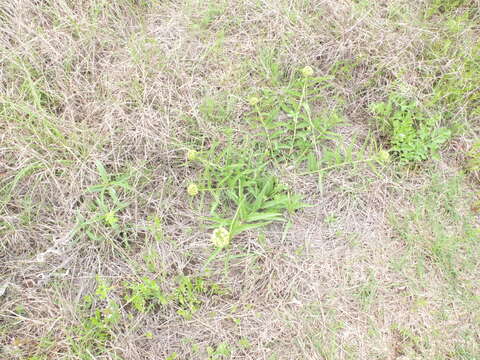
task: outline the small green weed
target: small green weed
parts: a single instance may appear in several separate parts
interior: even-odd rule
[[[72,328],[73,337],[70,343],[71,350],[81,358],[89,359],[92,355],[99,356],[107,351],[106,343],[111,339],[114,334],[114,327],[121,320],[120,305],[111,297],[111,292],[113,288],[108,285],[106,281],[97,276],[97,289],[94,296],[88,295],[84,297],[79,310],[83,313],[90,313],[81,319],[80,324]]]
[[[111,333],[111,326],[118,323],[120,317],[119,310],[119,306],[115,301],[110,301],[101,309],[95,309],[92,315],[85,319],[82,325],[81,332],[82,336],[90,337],[96,341],[102,341],[110,339]],[[94,300],[89,298],[85,298],[85,305]]]
[[[143,313],[155,310],[173,303],[177,305],[177,314],[189,320],[195,312],[198,311],[203,302],[202,298],[205,296],[211,296],[215,294],[224,294],[219,286],[211,283],[200,277],[180,276],[178,280],[178,286],[169,294],[164,293],[161,289],[157,281],[147,278],[142,278],[141,281],[133,282],[125,282],[123,286],[127,293],[124,297],[126,304],[131,304],[136,311]]]
[[[222,342],[222,343],[218,344],[215,348],[211,346],[207,347],[208,360],[225,359],[231,356],[232,352],[230,345],[226,343]]]
[[[177,313],[186,319],[190,319],[195,312],[199,309],[202,303],[201,296],[210,296],[214,294],[221,294],[222,292],[218,285],[209,283],[200,277],[181,276],[178,281],[178,286],[170,298],[179,306]]]
[[[111,231],[114,237],[118,237],[122,232],[123,226],[119,224],[119,213],[128,206],[127,202],[122,201],[119,192],[129,193],[133,190],[128,182],[133,173],[127,173],[115,176],[108,173],[102,163],[97,162],[97,169],[100,177],[101,183],[87,188],[86,193],[95,194],[95,198],[88,204],[90,213],[96,214],[87,220],[80,216],[78,221],[77,230],[83,230],[90,240],[97,241],[105,238],[101,232]]]
[[[174,352],[173,353],[166,357],[165,360],[173,360],[178,359],[178,353]]]
[[[252,347],[252,345],[248,338],[242,337],[238,342],[239,347],[242,349],[248,349]]]
[[[168,297],[163,293],[157,281],[145,277],[139,282],[125,282],[124,287],[130,292],[125,297],[126,302],[131,304],[138,312],[147,312],[159,307],[167,305],[169,301]]]
[[[388,101],[371,104],[370,108],[381,130],[389,137],[391,146],[390,152],[394,155],[401,164],[408,164],[417,163],[428,159],[432,157],[438,157],[438,152],[442,144],[446,142],[451,136],[451,131],[444,127],[439,127],[440,117],[429,116],[423,112],[415,101],[409,99],[398,93],[394,92],[389,95]]]

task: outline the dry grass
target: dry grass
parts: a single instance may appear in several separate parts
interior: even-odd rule
[[[480,359],[479,217],[476,197],[478,182],[463,173],[466,148],[476,139],[479,129],[479,2],[465,0],[462,6],[445,9],[434,7],[443,1],[343,1],[329,0],[208,1],[84,0],[21,0],[0,4],[0,357],[4,359],[174,359],[264,359]],[[320,174],[303,175],[290,166],[271,170],[311,205],[290,215],[287,223],[277,223],[238,234],[205,271],[204,266],[212,251],[207,223],[209,196],[189,198],[185,187],[202,176],[202,166],[185,161],[186,149],[208,152],[215,142],[227,147],[229,134],[239,141],[250,132],[248,98],[263,88],[276,88],[274,68],[289,75],[308,64],[321,76],[330,74],[329,85],[312,107],[339,111],[345,121],[334,129],[338,136],[316,152],[320,158],[327,149],[341,157],[351,149],[355,161]],[[379,149],[389,147],[388,140],[373,121],[368,105],[384,99],[394,90],[419,100],[427,114],[444,113],[443,124],[453,130],[453,139],[445,144],[438,160],[431,159],[412,169],[373,161]],[[134,283],[145,277],[159,280],[162,292],[175,294],[180,276],[201,276],[222,290],[214,294],[197,292],[202,304],[191,317],[178,315],[180,305],[174,302],[142,314],[126,302],[127,282]],[[119,305],[117,321],[109,323],[104,312],[100,319],[106,330],[85,330],[94,314],[109,307],[108,301]],[[99,183],[116,190],[118,202],[88,190]],[[97,293],[102,278],[112,288],[104,298]],[[106,212],[115,210],[113,223],[109,227]],[[102,179],[98,164],[103,164],[109,180]],[[205,108],[205,99],[215,99],[213,109]]]

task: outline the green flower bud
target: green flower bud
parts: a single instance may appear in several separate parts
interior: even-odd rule
[[[306,78],[313,76],[314,72],[313,68],[310,66],[305,66],[301,71],[302,75]]]
[[[194,183],[192,183],[188,185],[187,189],[187,193],[191,196],[193,197],[197,195],[199,191],[199,189],[197,185]]]
[[[230,233],[225,228],[221,227],[219,228],[214,230],[211,236],[211,240],[215,247],[222,249],[229,245],[230,239]]]

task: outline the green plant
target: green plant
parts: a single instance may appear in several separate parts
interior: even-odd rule
[[[480,141],[476,141],[471,147],[468,151],[466,155],[467,155],[466,165],[465,167],[467,172],[475,177],[480,181]]]
[[[207,282],[204,278],[200,277],[180,276],[178,280],[178,286],[172,294],[171,299],[177,304],[178,308],[177,313],[186,319],[190,319],[195,312],[198,311],[203,302],[202,299],[203,296],[211,296],[215,294],[221,295],[225,292],[216,284]]]
[[[165,360],[174,360],[178,358],[178,353],[174,352],[173,353],[166,357]]]
[[[247,140],[244,146],[236,146],[232,142],[222,150],[216,150],[219,144],[212,146],[209,161],[204,161],[203,181],[212,197],[209,220],[214,228],[223,227],[228,228],[232,237],[247,230],[267,225],[275,221],[285,221],[285,210],[291,213],[304,206],[299,196],[292,194],[286,186],[282,185],[274,175],[267,173],[269,164],[267,158],[250,147]]]
[[[254,110],[247,116],[248,123],[258,132],[250,136],[240,137],[230,129],[227,141],[209,143],[209,150],[198,152],[189,149],[186,156],[187,161],[196,162],[204,166],[200,181],[202,192],[211,196],[209,221],[212,228],[227,228],[231,237],[248,230],[264,226],[277,221],[286,221],[285,214],[293,212],[305,206],[300,196],[294,194],[274,176],[274,171],[287,165],[296,167],[307,166],[309,171],[317,171],[321,168],[317,153],[323,153],[321,162],[340,164],[343,160],[338,151],[333,152],[326,148],[324,142],[337,138],[332,129],[344,119],[335,111],[313,110],[312,102],[321,97],[321,91],[330,87],[329,77],[315,77],[313,67],[307,66],[292,74],[291,78],[285,82],[286,77],[273,53],[263,52],[260,62],[271,78],[271,87],[261,90],[258,96],[252,96],[248,101]],[[193,182],[188,188],[188,192],[192,197],[198,194],[198,186]],[[212,105],[207,107],[209,115],[216,108]],[[202,203],[206,199],[202,196]]]
[[[207,346],[208,360],[223,359],[230,357],[231,353],[232,353],[230,345],[226,343],[222,342],[222,343],[218,344],[215,348],[210,346],[208,348]]]
[[[169,301],[167,296],[162,291],[157,281],[145,277],[139,282],[127,282],[123,284],[129,293],[125,296],[125,300],[133,306],[138,312],[148,312],[158,307],[167,305]]]
[[[248,339],[249,338],[242,337],[238,342],[240,348],[244,349],[248,349],[252,347],[252,345]]]
[[[97,275],[96,279],[97,285],[96,292],[95,290],[95,295],[97,295],[100,300],[106,300],[113,289],[113,287],[108,284],[104,279]]]
[[[103,355],[106,351],[106,344],[112,337],[114,333],[114,327],[121,320],[120,306],[111,296],[112,289],[104,279],[97,277],[97,288],[94,295],[88,295],[84,297],[80,307],[81,313],[87,313],[81,318],[80,324],[72,328],[73,338],[70,343],[72,351],[82,357],[83,354],[98,355]]]
[[[429,116],[424,113],[416,102],[405,97],[393,91],[385,102],[374,103],[369,106],[380,128],[389,138],[391,146],[390,151],[401,164],[406,164],[417,163],[426,160],[431,157],[437,157],[441,146],[445,142],[450,138],[451,131],[444,127],[438,127],[440,120],[438,116]]]
[[[318,159],[310,157],[323,148],[323,143],[328,140],[336,139],[337,135],[332,131],[335,126],[343,122],[342,117],[334,110],[315,109],[311,104],[316,100],[322,97],[322,91],[330,87],[330,77],[314,77],[312,68],[306,67],[300,72],[300,76],[294,74],[293,78],[284,85],[276,88],[266,88],[261,90],[259,95],[251,98],[249,103],[253,106],[253,111],[249,118],[249,123],[261,132],[255,144],[258,152],[265,153],[275,162],[298,166]]]
[[[119,192],[127,193],[133,191],[128,182],[133,173],[128,173],[117,175],[113,175],[109,174],[102,163],[97,161],[96,166],[101,182],[100,184],[92,185],[86,189],[86,194],[95,194],[95,197],[88,203],[90,212],[96,214],[87,219],[80,216],[78,220],[77,235],[81,229],[91,240],[97,240],[104,237],[98,233],[103,228],[109,230],[116,236],[120,235],[122,231],[122,227],[119,223],[119,213],[128,206],[127,202],[122,201]]]
[[[119,309],[119,305],[113,301],[109,301],[103,308],[99,309],[95,309],[92,315],[86,318],[82,324],[82,328],[81,332],[83,337],[95,339],[93,341],[104,341],[110,339],[111,335],[111,326],[118,323],[120,316]],[[85,303],[88,303],[91,299],[85,298]]]
[[[427,9],[425,14],[427,18],[429,18],[434,15],[443,14],[451,12],[455,10],[461,6],[465,4],[466,0],[432,0]]]

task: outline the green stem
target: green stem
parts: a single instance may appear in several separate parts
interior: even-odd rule
[[[203,271],[201,272],[204,272],[207,266],[215,259],[217,255],[221,252],[222,248],[216,248],[215,250],[210,256],[204,264],[203,267]]]
[[[376,160],[373,158],[369,158],[371,159],[365,159],[347,162],[330,166],[317,170],[306,172],[298,174],[300,176],[309,175],[322,172],[325,171],[336,168],[351,164],[353,164],[367,162]]]

